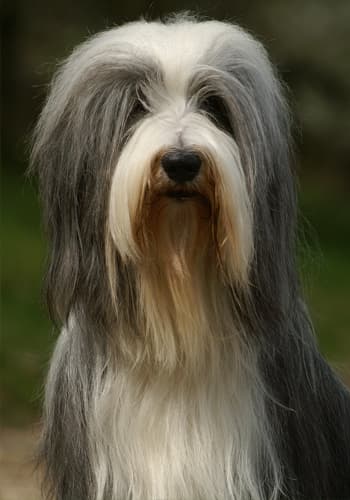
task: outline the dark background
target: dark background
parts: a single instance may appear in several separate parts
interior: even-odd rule
[[[295,119],[294,129],[301,204],[300,231],[301,236],[300,261],[307,299],[311,309],[322,352],[343,371],[345,379],[349,380],[350,358],[350,133],[350,0],[276,0],[198,1],[149,1],[136,0],[128,2],[101,0],[52,1],[46,0],[18,0],[3,4],[2,9],[2,218],[2,306],[1,323],[2,335],[0,365],[2,420],[6,426],[24,426],[38,420],[43,380],[55,336],[48,320],[41,294],[41,284],[45,259],[45,244],[41,229],[35,181],[26,179],[24,174],[27,167],[30,134],[42,106],[48,84],[58,61],[67,56],[75,45],[97,31],[141,17],[154,18],[174,11],[189,10],[220,19],[229,19],[242,25],[258,37],[268,49],[272,59],[290,88],[290,101]]]

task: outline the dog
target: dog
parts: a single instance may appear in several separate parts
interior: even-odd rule
[[[46,469],[45,495],[61,500],[211,500],[350,499],[350,396],[319,352],[302,294],[296,263],[296,194],[292,160],[290,115],[283,88],[263,46],[237,25],[178,14],[163,22],[135,22],[100,33],[79,46],[58,69],[34,134],[32,166],[37,170],[50,251],[46,283],[49,309],[56,325],[61,328],[47,377],[40,456]]]

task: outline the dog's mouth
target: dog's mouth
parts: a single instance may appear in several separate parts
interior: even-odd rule
[[[173,199],[177,201],[187,201],[197,197],[201,196],[199,192],[194,191],[190,191],[181,189],[178,189],[174,190],[169,190],[165,192],[165,196],[169,198]]]
[[[198,206],[203,207],[207,210],[210,209],[210,199],[203,193],[199,191],[191,189],[171,188],[162,193],[162,197],[168,200],[177,204],[189,204]]]

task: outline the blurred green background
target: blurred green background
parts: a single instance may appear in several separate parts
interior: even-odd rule
[[[306,293],[323,353],[342,370],[346,380],[350,381],[350,98],[350,0],[295,0],[291,2],[279,0],[193,1],[174,0],[162,1],[74,0],[76,1],[19,0],[2,3],[3,66],[2,77],[2,176],[1,180],[2,272],[0,377],[1,383],[2,420],[7,425],[25,425],[38,419],[44,378],[55,335],[49,322],[41,292],[41,283],[45,265],[45,242],[41,229],[35,181],[26,179],[24,173],[27,166],[30,134],[42,105],[48,83],[58,61],[67,56],[74,46],[96,31],[144,16],[151,18],[180,10],[192,10],[208,16],[238,22],[257,36],[267,47],[273,60],[290,89],[290,99],[295,119],[295,133],[301,206],[300,229],[303,242],[300,254],[300,260]]]

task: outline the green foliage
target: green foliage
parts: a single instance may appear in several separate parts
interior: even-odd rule
[[[323,183],[316,185],[304,187],[301,198],[301,212],[306,224],[306,240],[309,246],[309,251],[302,260],[302,267],[307,301],[309,305],[322,352],[333,362],[349,374],[350,362],[350,281],[350,236],[349,227],[350,201],[346,193],[342,194]]]
[[[34,187],[23,178],[8,176],[2,179],[2,233],[3,237],[2,256],[2,312],[1,319],[2,341],[0,356],[0,377],[2,388],[2,419],[11,424],[24,423],[35,414],[40,406],[40,395],[45,368],[53,338],[47,317],[41,299],[41,281],[44,270],[44,243],[40,228],[38,203]]]

